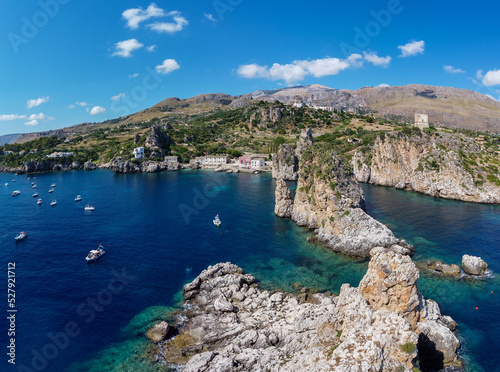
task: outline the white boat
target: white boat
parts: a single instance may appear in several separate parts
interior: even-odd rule
[[[77,195],[76,199],[75,197],[75,202],[81,201],[82,199],[80,195]]]
[[[16,182],[15,178],[14,180],[13,178],[12,182]]]
[[[22,240],[26,238],[27,237],[27,233],[23,231],[19,233],[15,238],[16,241]]]
[[[53,193],[54,191],[54,189],[52,188],[51,189],[50,188],[48,192],[50,193]]]
[[[55,200],[53,200],[50,204],[50,206],[54,206],[57,205],[57,201]]]
[[[16,196],[20,195],[21,192],[19,190],[15,190],[12,192],[12,196]]]
[[[34,189],[38,187],[37,186],[34,182],[32,185],[33,190]]]
[[[38,205],[41,205],[42,204],[42,200],[40,197],[37,202]]]
[[[221,221],[218,215],[219,214],[217,214],[213,221],[214,225],[216,225],[218,228],[221,224]]]
[[[56,187],[56,184],[54,182],[51,186],[51,188]]]
[[[86,261],[88,262],[91,261],[95,261],[102,256],[105,252],[103,249],[103,247],[101,243],[98,248],[99,249],[93,250],[92,249],[86,257]]]
[[[39,196],[40,195],[36,192],[32,195],[34,198]]]
[[[89,204],[87,204],[84,209],[86,210],[84,211],[94,211],[95,209],[95,207]]]
[[[10,184],[6,183],[5,182],[5,186],[8,186]]]

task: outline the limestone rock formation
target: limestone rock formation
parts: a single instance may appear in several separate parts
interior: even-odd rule
[[[89,162],[84,163],[84,169],[87,170],[93,170],[97,169],[97,168],[96,164],[93,163],[89,161]]]
[[[465,273],[470,275],[477,276],[485,274],[488,268],[487,263],[479,257],[467,255],[462,256],[462,267]]]
[[[145,148],[149,149],[151,151],[152,157],[163,157],[166,153],[170,145],[174,145],[175,143],[167,134],[162,131],[162,127],[158,124],[152,125],[152,127],[146,138],[145,144]]]
[[[462,271],[461,270],[459,266],[455,264],[450,264],[450,265],[438,260],[429,260],[431,261],[426,261],[424,264],[425,269],[426,268],[432,272],[443,275],[449,276],[460,277]]]
[[[280,217],[284,217],[289,218],[292,216],[293,206],[293,201],[290,190],[287,187],[286,183],[281,179],[276,179],[275,200],[275,214]]]
[[[222,263],[209,267],[190,283],[184,286],[183,295],[187,303],[180,319],[186,319],[179,335],[159,345],[161,358],[173,367],[184,364],[184,372],[289,371],[412,371],[417,351],[420,361],[431,369],[437,366],[458,365],[455,352],[458,342],[447,324],[453,325],[451,318],[442,316],[436,303],[423,300],[417,286],[418,271],[409,257],[381,248],[374,248],[369,270],[361,282],[359,289],[346,284],[342,286],[338,297],[317,293],[311,296],[309,302],[301,302],[299,296],[281,292],[269,292],[260,288],[252,275],[244,274],[241,268],[230,263]],[[435,355],[442,355],[441,359],[434,360]]]
[[[479,161],[476,157],[481,148],[468,136],[443,132],[433,136],[424,133],[420,135],[408,136],[396,132],[387,134],[382,138],[377,138],[371,149],[366,153],[356,152],[352,160],[352,165],[357,181],[415,191],[436,197],[483,203],[500,203],[500,187],[487,180],[487,174],[472,176],[470,164]]]
[[[294,150],[292,148],[289,144],[280,145],[277,154],[272,154],[272,178],[278,179],[295,181],[299,178],[298,171],[298,167],[299,161],[295,154]]]
[[[388,309],[403,315],[410,323],[414,328],[420,317],[420,302],[421,300],[417,285],[419,277],[419,271],[409,256],[400,255],[383,248],[378,247],[373,249],[370,253],[372,257],[367,272],[359,284],[359,291],[371,306],[375,309]]]
[[[282,119],[283,115],[283,109],[279,107],[275,106],[261,108],[255,112],[251,115],[250,116],[250,122],[256,119],[260,119],[261,122],[269,122],[274,123]]]
[[[297,224],[315,229],[316,238],[334,251],[357,257],[369,257],[370,250],[377,246],[390,247],[396,245],[408,254],[412,253],[413,247],[395,237],[393,233],[385,226],[368,215],[364,211],[364,197],[360,188],[344,161],[331,151],[313,147],[309,147],[303,154],[300,164],[300,177],[297,184],[297,190],[295,195],[292,218]]]
[[[169,324],[165,321],[161,321],[163,322],[157,324],[146,333],[146,336],[151,340],[156,343],[163,341],[167,339],[170,328]]]

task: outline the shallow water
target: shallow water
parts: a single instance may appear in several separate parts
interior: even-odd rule
[[[342,282],[357,285],[366,271],[367,261],[350,259],[308,242],[309,231],[274,215],[274,183],[269,174],[231,174],[208,171],[188,171],[151,174],[122,175],[103,170],[90,172],[74,171],[38,175],[36,181],[43,204],[39,207],[32,196],[31,181],[25,176],[0,175],[0,260],[6,268],[7,262],[16,261],[17,308],[16,363],[34,370],[59,371],[65,370],[86,371],[158,371],[160,366],[151,362],[152,347],[143,335],[148,328],[167,315],[180,300],[181,287],[209,265],[229,260],[254,275],[265,288],[294,291],[303,286],[338,293]],[[417,247],[416,259],[439,258],[449,263],[460,263],[460,257],[465,252],[482,256],[496,273],[499,269],[498,242],[500,208],[440,200],[386,188],[364,185],[369,213],[389,225],[398,236],[406,239]],[[500,364],[499,348],[495,341],[498,334],[499,301],[494,298],[499,291],[497,278],[481,282],[463,282],[429,277],[423,274],[420,283],[424,296],[437,299],[445,313],[455,318],[459,323],[469,370],[492,371]],[[106,254],[95,263],[85,263],[85,255],[100,243],[106,247]],[[30,234],[25,241],[15,243],[13,238],[22,229]],[[218,230],[211,221],[217,213],[223,224]],[[96,206],[95,212],[83,212],[87,202]],[[20,197],[9,196],[14,189],[22,190]],[[54,194],[47,193],[52,182],[57,184]],[[57,207],[48,206],[51,199],[58,199]],[[73,202],[77,194],[82,194],[83,202]],[[74,333],[65,332],[68,324],[75,327]]]

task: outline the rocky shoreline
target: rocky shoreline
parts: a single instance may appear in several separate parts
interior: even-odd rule
[[[163,321],[158,327],[162,336],[155,339],[158,349],[158,359],[169,366],[179,368],[186,372],[277,371],[412,371],[418,367],[423,371],[438,370],[444,367],[460,368],[461,363],[456,354],[459,343],[453,332],[456,324],[450,317],[441,315],[437,302],[424,299],[418,289],[419,272],[410,257],[376,246],[372,251],[369,269],[357,288],[344,283],[338,296],[327,293],[299,293],[271,292],[261,289],[252,275],[243,273],[242,269],[230,263],[221,263],[209,267],[183,289],[185,303],[178,322],[168,329]]]

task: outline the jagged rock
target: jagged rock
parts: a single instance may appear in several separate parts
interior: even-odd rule
[[[280,120],[281,120],[283,116],[283,112],[281,108],[280,107],[272,106],[273,107],[265,108],[261,108],[255,112],[250,116],[250,121],[252,121],[256,119],[260,119],[262,123],[263,122],[270,122],[275,123]]]
[[[420,362],[423,370],[439,370],[449,366],[462,366],[458,359],[456,352],[460,344],[457,338],[448,327],[435,320],[426,320],[418,324],[419,337],[418,344],[418,348],[420,356]]]
[[[442,262],[442,261],[437,260],[435,261],[430,261],[426,262],[426,265],[429,270],[432,270],[444,275],[455,276],[460,276],[461,272],[461,270],[459,266],[455,264],[448,265],[448,264]]]
[[[174,145],[175,143],[168,135],[161,130],[161,126],[158,124],[152,125],[152,127],[146,138],[144,147],[150,149],[152,153],[156,154],[156,157],[163,157],[166,153],[170,145]]]
[[[136,132],[134,139],[134,144],[137,144],[138,143],[140,139],[140,135],[137,133]]]
[[[105,166],[108,168],[116,172],[121,173],[130,173],[141,172],[141,167],[139,164],[135,164],[127,160],[124,160],[120,158],[114,158]]]
[[[295,155],[300,159],[301,156],[305,149],[310,146],[313,145],[313,139],[311,127],[306,129],[302,129],[301,132],[299,139],[297,142],[297,146],[295,150]]]
[[[272,154],[272,161],[273,165],[272,170],[272,177],[276,179],[289,180],[296,181],[299,176],[297,172],[298,170],[298,164],[299,162],[292,147],[288,144],[284,144],[280,146],[277,154]]]
[[[81,167],[81,163],[78,161],[73,161],[71,165],[71,168],[74,169],[80,169]]]
[[[401,132],[392,132],[376,139],[372,147],[366,154],[358,151],[354,155],[351,163],[357,180],[361,182],[367,182],[379,185],[392,186],[398,189],[411,190],[436,197],[483,203],[500,203],[500,188],[490,181],[478,182],[471,174],[462,160],[462,156],[474,158],[480,154],[481,149],[473,139],[464,135],[441,132],[436,136],[423,133],[418,136],[411,136],[401,135]],[[486,174],[482,174],[480,179],[487,179]],[[480,172],[476,168],[475,173]]]
[[[462,267],[465,273],[470,275],[477,276],[485,274],[488,268],[487,263],[479,257],[467,255],[463,255],[462,260]]]
[[[162,323],[157,324],[146,333],[146,336],[151,340],[156,343],[166,340],[169,332],[170,327],[168,323],[165,321],[160,322]]]
[[[97,169],[97,168],[96,164],[95,164],[90,161],[85,163],[84,164],[84,169],[87,170],[93,170]]]
[[[223,263],[208,267],[194,280],[184,286],[183,295],[188,301],[183,315],[187,317],[178,337],[159,345],[162,356],[168,363],[185,364],[184,371],[218,372],[223,371],[271,371],[290,372],[299,370],[308,372],[325,371],[362,371],[366,370],[389,371],[399,370],[409,371],[414,367],[412,361],[416,356],[416,347],[404,349],[400,345],[417,345],[418,337],[411,325],[402,315],[386,309],[376,310],[361,296],[358,290],[347,284],[343,285],[338,298],[318,293],[311,296],[312,302],[301,303],[295,296],[282,292],[270,293],[258,287],[251,275],[244,274],[240,268],[230,263]]]
[[[358,257],[369,257],[370,250],[377,246],[389,247],[394,246],[395,250],[411,254],[414,248],[398,238],[385,226],[368,215],[364,211],[364,199],[363,194],[352,174],[347,170],[342,159],[331,151],[326,152],[320,148],[309,147],[303,154],[300,164],[300,177],[298,181],[293,207],[292,218],[297,224],[315,229],[316,239],[335,251]]]
[[[275,200],[275,214],[280,217],[284,217],[289,218],[292,216],[293,206],[293,201],[290,190],[287,187],[285,182],[281,179],[276,179]]]
[[[403,315],[410,323],[414,328],[420,318],[420,295],[417,284],[419,277],[419,271],[409,256],[401,255],[380,247],[375,247],[370,253],[372,257],[366,274],[361,281],[359,285],[359,290],[361,294],[374,309],[387,309]]]

